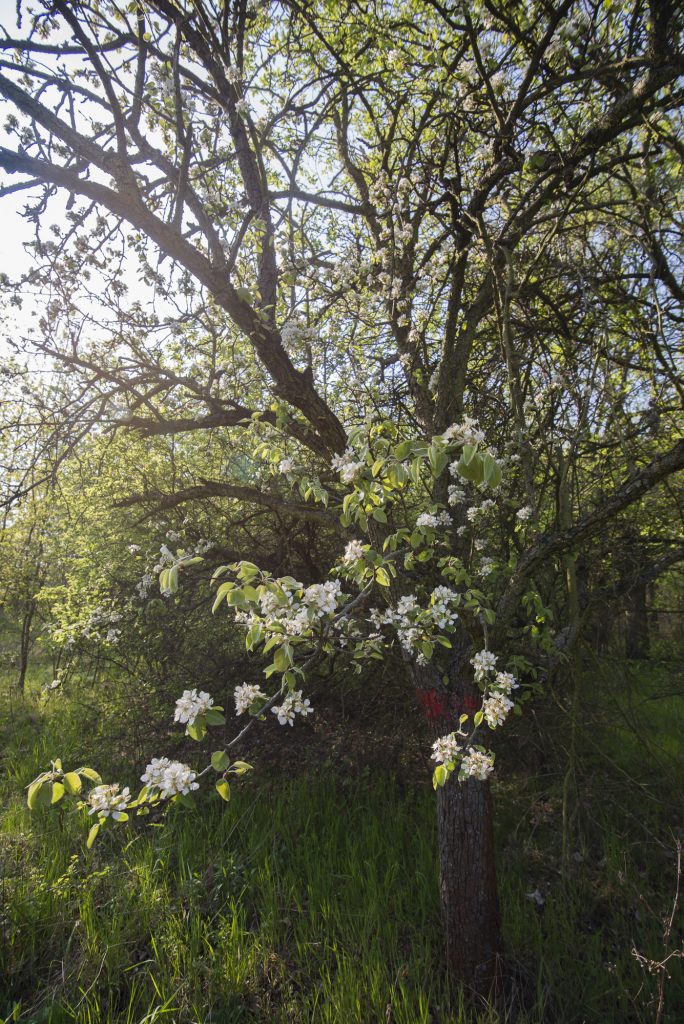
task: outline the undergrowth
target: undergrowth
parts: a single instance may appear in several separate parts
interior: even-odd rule
[[[22,789],[51,757],[72,750],[76,761],[98,749],[97,765],[112,773],[117,759],[94,728],[83,730],[83,710],[64,700],[45,710],[34,700],[5,706],[2,723],[3,811],[0,820],[0,1017],[36,1024],[139,1024],[166,1021],[182,1024],[461,1024],[473,1018],[458,993],[448,994],[442,974],[433,796],[431,788],[370,768],[349,779],[314,770],[293,778],[245,780],[229,805],[202,800],[195,811],[172,808],[164,825],[138,823],[108,832],[87,852],[81,818],[48,811],[29,814]],[[560,849],[561,774],[554,769],[505,777],[496,787],[499,866],[509,997],[503,1008],[478,1011],[480,1024],[646,1024],[654,1019],[656,979],[641,967],[633,951],[655,960],[662,956],[662,921],[671,903],[675,882],[674,852],[680,781],[662,774],[673,751],[680,756],[681,697],[649,701],[643,684],[627,709],[644,723],[652,713],[661,739],[655,765],[644,728],[640,736],[622,717],[607,739],[595,728],[583,761],[569,866]],[[674,959],[666,994],[666,1021],[679,1021],[684,999],[681,963]],[[653,693],[662,683],[656,673],[651,680]]]

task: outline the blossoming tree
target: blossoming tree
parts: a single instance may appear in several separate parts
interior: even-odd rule
[[[446,959],[454,977],[477,991],[489,991],[501,949],[489,780],[494,762],[488,739],[526,695],[527,667],[540,653],[527,619],[546,617],[534,578],[551,563],[572,580],[575,550],[684,464],[684,442],[671,442],[672,420],[644,437],[636,461],[609,443],[611,472],[579,500],[571,497],[567,465],[591,459],[593,437],[623,437],[646,378],[666,397],[679,388],[675,368],[648,327],[649,309],[672,325],[679,301],[671,232],[662,217],[680,151],[676,78],[683,68],[677,5],[558,0],[513,6],[501,0],[450,5],[412,1],[370,5],[137,0],[130,4],[57,0],[24,12],[19,37],[9,25],[1,41],[0,91],[10,110],[0,159],[6,195],[25,191],[38,232],[29,284],[41,294],[41,319],[33,343],[79,381],[81,422],[179,439],[233,431],[246,459],[212,480],[200,475],[128,495],[127,502],[168,508],[209,498],[249,503],[338,528],[340,554],[327,578],[306,584],[241,559],[215,569],[215,613],[228,607],[245,630],[247,648],[264,657],[264,684],[237,685],[234,710],[250,724],[271,713],[286,727],[312,712],[306,681],[319,661],[337,650],[359,665],[397,645],[433,735]],[[250,769],[230,756],[244,729],[199,772],[161,756],[146,766],[139,795],[57,762],[29,790],[30,803],[82,797],[96,828],[170,799],[185,801],[212,771],[225,797],[230,776]],[[176,718],[199,741],[224,715],[209,693],[187,690],[177,704]],[[173,595],[197,556],[170,546],[157,566],[162,594]],[[654,369],[632,366],[631,334],[652,354]],[[618,385],[614,353],[631,368],[629,400]],[[625,213],[643,193],[651,196],[637,225]],[[69,198],[48,229],[45,213],[61,195]],[[27,302],[25,280],[13,299]]]

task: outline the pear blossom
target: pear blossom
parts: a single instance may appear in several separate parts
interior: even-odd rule
[[[491,652],[487,650],[482,650],[474,655],[471,662],[475,670],[475,676],[476,680],[481,680],[488,673],[495,670],[497,657]]]
[[[352,540],[347,545],[342,560],[344,564],[351,564],[355,562],[363,556],[364,550],[363,542],[359,540]]]
[[[174,720],[183,724],[192,725],[198,716],[205,714],[213,705],[214,701],[208,693],[201,691],[198,693],[196,689],[184,691],[181,698],[177,699]]]
[[[258,685],[245,683],[236,687],[234,692],[234,696],[236,711],[236,715],[240,715],[248,711],[256,701],[267,700],[267,695],[263,693],[261,689]]]
[[[141,777],[141,781],[150,789],[159,788],[163,782],[165,770],[171,765],[170,759],[166,757],[160,758],[153,758],[151,762],[147,765],[145,771]]]
[[[295,715],[299,714],[305,717],[313,712],[313,708],[310,705],[310,699],[302,699],[302,690],[298,691],[293,691],[287,694],[281,705],[275,706],[271,709],[274,714],[276,714],[279,724],[293,726]]]
[[[482,708],[485,719],[490,728],[494,729],[498,726],[503,724],[513,706],[513,702],[508,697],[501,693],[494,693],[485,700]]]
[[[512,673],[504,672],[498,672],[496,676],[493,684],[497,691],[506,695],[510,694],[512,690],[518,688],[518,684]]]
[[[331,463],[333,469],[337,470],[340,474],[341,481],[347,484],[352,483],[365,468],[365,462],[353,459],[356,453],[348,448],[342,456],[338,455],[334,456]]]
[[[454,762],[462,749],[461,745],[457,741],[455,733],[451,733],[436,740],[433,744],[431,758],[439,763],[448,764]]]
[[[493,771],[494,765],[494,759],[491,753],[483,751],[478,751],[470,747],[467,754],[462,758],[461,764],[461,768],[467,777],[485,781]]]
[[[165,768],[159,786],[161,799],[166,799],[179,794],[188,795],[190,791],[198,789],[200,784],[195,781],[198,774],[187,765],[177,761],[172,761]]]
[[[129,786],[120,791],[119,783],[108,785],[100,785],[92,789],[88,796],[87,802],[90,806],[89,815],[97,813],[101,818],[107,818],[111,815],[112,819],[119,820],[123,818],[131,798]]]

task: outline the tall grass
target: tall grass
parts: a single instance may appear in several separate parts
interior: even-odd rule
[[[403,784],[391,776],[367,772],[350,781],[323,773],[265,784],[263,779],[246,779],[230,804],[202,800],[195,811],[172,808],[163,827],[141,823],[104,833],[91,852],[85,850],[83,822],[71,814],[27,811],[21,790],[56,750],[87,747],[77,710],[65,704],[45,714],[29,704],[4,715],[2,794],[6,803],[0,819],[0,1016],[36,1024],[138,1024],[167,1021],[183,1024],[314,1024],[464,1024],[470,1018],[457,993],[448,995],[442,974],[433,796],[429,786]],[[642,813],[641,828],[630,832],[618,810],[599,799],[570,873],[561,874],[558,852],[558,792],[531,776],[497,785],[501,898],[510,971],[518,983],[507,1009],[479,1012],[481,1024],[516,1020],[520,1024],[645,1024],[653,1019],[654,982],[638,965],[632,949],[657,958],[661,949],[661,919],[674,885],[673,863],[655,823]],[[684,1001],[684,986],[674,963],[667,998],[672,1023]]]

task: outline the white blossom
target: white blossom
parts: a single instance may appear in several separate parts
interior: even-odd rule
[[[419,527],[429,527],[436,528],[439,524],[438,516],[428,513],[423,513],[416,519],[416,525]]]
[[[298,691],[293,691],[287,694],[281,705],[275,706],[271,709],[274,714],[276,714],[279,724],[283,725],[287,724],[293,727],[295,715],[299,714],[305,717],[313,712],[313,708],[310,705],[310,699],[302,699],[302,690]]]
[[[234,697],[237,716],[249,711],[249,710],[256,700],[266,700],[267,696],[262,691],[258,685],[245,683],[236,687],[234,693]]]
[[[136,589],[138,596],[142,599],[147,597],[154,583],[154,577],[150,574],[145,574],[137,584]]]
[[[165,768],[159,785],[160,795],[164,800],[179,794],[187,795],[191,791],[199,788],[199,784],[195,781],[197,776],[196,772],[187,765],[177,761],[172,761]]]
[[[162,783],[165,771],[171,763],[170,759],[166,757],[160,758],[153,758],[151,762],[147,765],[145,771],[141,777],[141,781],[150,788],[159,788]]]
[[[362,461],[355,461],[354,457],[356,453],[348,448],[342,456],[338,455],[334,456],[331,463],[333,469],[337,470],[340,474],[342,482],[347,484],[352,483],[365,468],[365,463]]]
[[[139,545],[135,544],[130,544],[126,547],[130,554],[135,554],[139,552],[141,550]]]
[[[484,701],[482,710],[488,725],[493,729],[502,724],[503,724],[513,706],[513,702],[502,693],[494,693]]]
[[[511,693],[512,690],[518,688],[518,684],[512,673],[504,672],[498,672],[496,675],[493,686],[500,692],[507,695]]]
[[[439,763],[448,764],[454,762],[462,748],[457,741],[455,732],[441,737],[433,743],[431,758]]]
[[[528,505],[518,510],[516,514],[517,519],[523,522],[528,521],[534,514],[534,508]]]
[[[130,800],[130,790],[127,786],[121,791],[117,783],[109,785],[101,785],[96,787],[89,793],[87,801],[90,806],[89,815],[96,813],[101,817],[107,818],[111,815],[112,819],[119,820],[124,816]]]
[[[322,612],[331,614],[335,612],[338,601],[341,595],[341,585],[339,581],[329,581],[323,584],[314,584],[306,588],[304,592],[303,599],[304,603],[309,607],[313,606]]]
[[[214,702],[210,695],[202,690],[198,693],[196,689],[184,691],[181,697],[177,700],[174,720],[183,724],[192,725],[197,717],[204,714],[210,709]]]
[[[470,747],[467,755],[464,756],[461,763],[461,768],[464,772],[466,776],[483,781],[493,772],[493,757],[491,753],[478,751]]]
[[[417,609],[418,602],[415,595],[410,594],[401,597],[397,604],[397,613],[401,616],[405,616]]]
[[[493,653],[487,650],[481,650],[470,660],[475,670],[475,676],[476,680],[480,680],[488,673],[495,670],[497,658]]]
[[[447,440],[460,444],[464,444],[477,445],[483,443],[485,438],[483,431],[479,429],[477,421],[469,416],[465,416],[462,424],[453,424],[444,432],[443,437]]]
[[[280,473],[285,474],[292,473],[294,470],[294,461],[290,458],[285,458],[280,461],[278,468]]]
[[[363,542],[359,540],[352,540],[347,545],[342,560],[344,564],[352,564],[362,557],[364,553]]]

